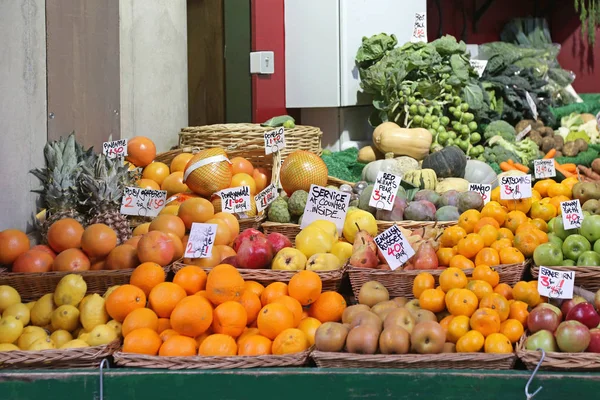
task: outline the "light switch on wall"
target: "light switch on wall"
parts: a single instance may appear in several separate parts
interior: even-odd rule
[[[274,74],[274,51],[261,51],[259,52],[250,52],[250,74]]]

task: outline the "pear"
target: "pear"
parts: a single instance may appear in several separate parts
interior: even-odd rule
[[[414,268],[418,270],[437,269],[439,264],[438,258],[435,250],[433,246],[427,241],[422,242],[414,256],[412,261]]]
[[[350,265],[355,267],[366,268],[375,268],[379,265],[379,261],[378,252],[374,251],[367,245],[363,245],[354,250],[349,260]]]

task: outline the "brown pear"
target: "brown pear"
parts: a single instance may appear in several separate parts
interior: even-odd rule
[[[388,301],[381,302],[377,304],[371,308],[371,311],[379,316],[382,321],[385,320],[385,319],[389,312],[398,307],[397,303],[392,300],[388,300]]]
[[[409,352],[410,348],[410,334],[404,329],[400,327],[391,327],[383,330],[379,339],[379,347],[382,354],[405,354]]]
[[[374,252],[377,253],[378,248],[372,236],[365,230],[359,230],[355,236],[355,239],[353,243],[353,252],[362,246],[366,246]]]
[[[349,260],[350,265],[354,267],[374,269],[379,265],[379,260],[377,256],[377,253],[370,248],[366,245],[361,245],[355,251],[354,248],[352,254]]]
[[[438,321],[436,315],[432,312],[427,310],[421,309],[413,312],[413,315],[417,324],[427,321],[434,322],[438,323],[436,322]]]
[[[363,284],[359,292],[358,299],[359,303],[369,305],[367,306],[372,307],[378,303],[389,300],[389,293],[383,284],[376,281],[370,281]]]
[[[418,299],[414,299],[407,302],[404,307],[410,311],[413,312],[415,312],[421,309]]]
[[[384,329],[396,327],[400,327],[404,329],[409,333],[411,333],[416,323],[415,318],[408,309],[404,308],[398,308],[393,310],[389,313],[384,321]]]
[[[328,352],[339,352],[343,350],[348,333],[348,328],[342,324],[335,322],[325,322],[317,328],[315,335],[315,346],[317,350]]]
[[[374,327],[380,331],[382,330],[383,322],[376,314],[370,311],[359,311],[355,316],[351,324],[350,323],[351,329],[356,327],[365,325],[369,325]]]
[[[392,299],[392,300],[397,303],[399,307],[403,307],[407,304],[409,300],[405,297],[396,297]]]
[[[346,348],[349,353],[362,354],[375,354],[378,348],[380,332],[382,332],[375,327],[370,325],[365,325],[361,326],[358,326],[350,330],[347,337],[346,344]]]
[[[370,311],[370,307],[366,305],[362,304],[358,304],[347,307],[342,314],[342,321],[345,325],[346,323],[351,324],[354,318],[358,312],[363,311]]]

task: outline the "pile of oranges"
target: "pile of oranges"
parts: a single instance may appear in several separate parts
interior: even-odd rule
[[[339,321],[347,304],[339,293],[329,291],[322,292],[322,283],[318,274],[311,271],[302,271],[293,276],[289,283],[276,282],[265,287],[254,281],[245,281],[234,267],[226,264],[218,265],[207,274],[200,267],[192,265],[185,266],[176,273],[173,282],[165,282],[165,272],[157,265],[146,264],[138,267],[133,273],[129,284],[116,287],[106,298],[106,309],[111,318],[122,323],[121,329],[124,339],[123,352],[167,356],[247,356],[292,354],[304,351],[314,344],[315,332],[322,322]]]
[[[481,265],[475,268],[472,278],[467,277],[462,269],[452,267],[445,269],[439,277],[439,286],[435,287],[435,278],[429,273],[425,272],[418,274],[413,283],[413,293],[421,308],[437,314],[442,327],[446,332],[447,341],[456,344],[456,352],[464,352],[507,353],[513,352],[513,346],[522,336],[526,327],[529,309],[545,301],[537,291],[537,281],[526,282],[521,280],[512,287],[504,283],[499,283],[499,274],[490,267]]]

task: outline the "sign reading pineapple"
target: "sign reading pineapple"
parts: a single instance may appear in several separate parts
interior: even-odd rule
[[[166,202],[167,191],[161,190],[145,189],[134,187],[126,187],[123,194],[120,213],[126,215],[148,217],[156,217],[164,207]]]
[[[104,142],[102,148],[102,153],[109,158],[124,157],[128,155],[128,148],[127,139],[122,139],[108,142]]]

